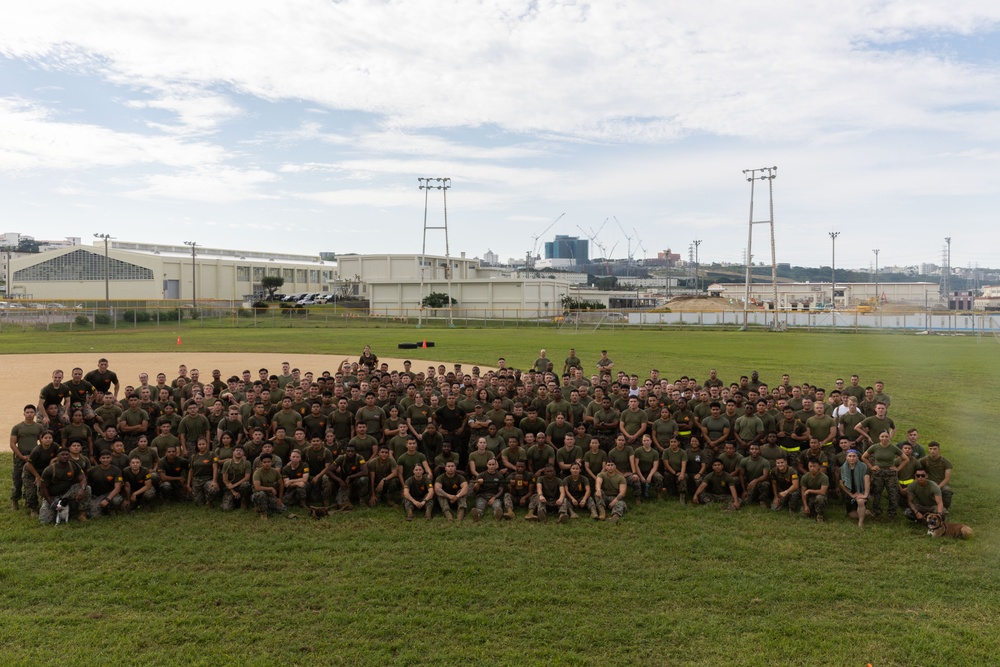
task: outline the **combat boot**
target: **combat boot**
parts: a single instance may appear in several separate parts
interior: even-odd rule
[[[530,508],[525,518],[526,521],[536,521],[538,520],[538,516],[536,516],[536,514],[535,510],[531,509]]]

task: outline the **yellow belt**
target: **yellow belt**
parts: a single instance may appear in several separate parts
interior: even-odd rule
[[[781,449],[786,452],[793,453],[801,451],[801,447],[789,448],[781,445]]]
[[[687,431],[678,431],[679,435],[683,435],[686,436],[691,434],[693,432],[689,430]]]
[[[912,479],[906,480],[899,480],[899,484],[903,486],[907,486],[913,483],[916,480],[911,478]]]

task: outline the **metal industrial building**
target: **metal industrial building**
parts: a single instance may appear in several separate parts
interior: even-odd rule
[[[212,248],[196,246],[194,256],[190,246],[135,243],[111,239],[105,256],[105,241],[96,241],[93,246],[73,246],[14,258],[11,262],[12,288],[8,297],[45,301],[104,301],[106,292],[111,301],[128,301],[165,299],[226,301],[241,303],[262,291],[261,280],[264,276],[282,276],[285,281],[281,291],[288,293],[326,291],[334,279],[335,266],[314,256]]]
[[[874,299],[881,303],[907,304],[922,308],[935,306],[940,303],[940,288],[937,283],[921,282],[838,283],[834,303],[835,309],[849,309],[869,303]],[[794,283],[778,282],[777,287],[778,309],[807,310],[830,306],[833,287],[831,283],[798,282]],[[745,283],[715,283],[706,288],[710,295],[743,302],[745,294]],[[750,302],[761,305],[770,305],[775,298],[772,283],[755,282],[750,285]]]

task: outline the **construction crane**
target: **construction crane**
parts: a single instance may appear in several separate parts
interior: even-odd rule
[[[533,248],[531,253],[527,259],[526,266],[529,269],[534,268],[534,264],[538,249],[539,239],[545,235],[566,213],[562,213],[541,232],[533,236]]]
[[[614,216],[615,221],[627,241],[627,253],[626,272],[626,276],[630,275],[630,271],[634,261],[634,251],[631,244],[632,236],[628,235],[624,228],[618,220],[616,216]]]
[[[593,245],[601,251],[602,258],[607,259],[604,255],[606,248],[606,246],[596,239],[610,218],[606,218],[598,228],[596,232],[591,229],[590,231],[583,229],[579,224],[577,227],[589,240]]]
[[[643,254],[644,267],[647,257],[647,251],[643,243],[638,234],[637,230],[633,226],[633,232],[635,236],[636,240],[637,249],[641,249]]]

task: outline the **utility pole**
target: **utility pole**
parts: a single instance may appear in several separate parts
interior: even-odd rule
[[[103,239],[105,252],[104,275],[106,298],[106,307],[110,316],[109,276],[109,241],[115,238],[108,234],[100,233],[95,233],[93,237]]]
[[[190,241],[184,241],[184,244],[191,247],[192,259],[192,307],[197,308],[196,269],[196,249],[197,243]]]
[[[832,322],[835,329],[836,323],[836,310],[835,295],[836,291],[835,268],[835,245],[836,239],[841,233],[832,231],[828,233],[832,241],[832,277],[831,308]]]
[[[699,247],[703,240],[698,239],[693,241],[695,257],[695,291],[700,293],[700,272],[699,251]]]
[[[746,253],[746,272],[742,330],[748,330],[748,308],[751,286],[752,248],[753,224],[768,224],[770,229],[772,276],[773,313],[772,328],[777,331],[778,320],[777,311],[778,304],[777,295],[777,276],[775,242],[773,194],[773,181],[776,177],[777,166],[766,168],[746,169],[742,172],[751,186],[748,238]],[[754,221],[754,196],[756,180],[767,181],[769,190],[769,219]]]
[[[876,248],[873,252],[875,256],[875,293],[876,301],[880,307],[881,303],[879,285],[879,267],[878,260],[880,249]]]
[[[425,203],[421,260],[421,282],[419,298],[418,320],[417,329],[422,326],[424,290],[424,275],[426,260],[426,243],[428,230],[443,230],[445,239],[445,256],[446,260],[445,275],[447,282],[447,300],[448,326],[454,328],[452,309],[452,269],[450,259],[450,251],[448,233],[447,210],[447,191],[451,186],[451,178],[442,178],[418,177],[419,189],[425,190]],[[430,189],[440,190],[443,195],[443,226],[429,226],[427,221],[428,205],[428,195]]]

